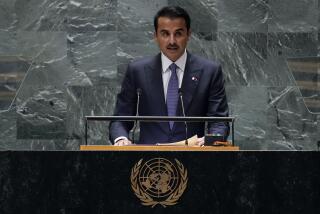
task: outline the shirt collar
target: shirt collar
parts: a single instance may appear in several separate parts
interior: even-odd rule
[[[186,49],[185,50],[182,56],[181,56],[174,62],[173,62],[166,56],[161,52],[162,69],[163,74],[165,72],[166,72],[171,64],[174,63],[178,66],[180,70],[184,71],[185,69],[186,62],[187,58],[187,54]]]

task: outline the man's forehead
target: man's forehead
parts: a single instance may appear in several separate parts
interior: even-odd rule
[[[159,17],[158,20],[158,24],[170,24],[168,23],[173,24],[184,24],[182,25],[186,26],[186,22],[183,18],[179,17]]]
[[[184,19],[179,17],[178,18],[160,17],[159,16],[158,23],[158,29],[168,29],[173,30],[171,29],[178,30],[184,30],[188,27],[186,27],[186,23]]]

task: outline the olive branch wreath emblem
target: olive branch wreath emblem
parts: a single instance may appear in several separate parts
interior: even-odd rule
[[[143,159],[140,159],[134,166],[131,171],[131,176],[130,178],[131,182],[131,186],[135,194],[141,201],[143,206],[149,206],[154,207],[158,204],[163,206],[164,207],[165,207],[177,204],[178,200],[186,189],[188,180],[187,175],[187,171],[183,165],[176,159],[175,160],[176,163],[179,171],[180,177],[180,183],[176,190],[164,200],[162,201],[155,201],[153,198],[140,188],[138,181],[138,176],[141,166]]]

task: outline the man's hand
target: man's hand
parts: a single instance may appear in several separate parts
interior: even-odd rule
[[[198,138],[196,144],[196,145],[200,146],[204,146],[204,137],[200,138]]]
[[[121,139],[117,141],[114,145],[115,146],[122,146],[131,145],[132,143],[130,140],[126,139]]]

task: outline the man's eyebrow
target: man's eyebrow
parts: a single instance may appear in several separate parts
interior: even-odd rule
[[[175,32],[182,32],[180,31],[184,32],[185,31],[184,28],[178,28],[180,29],[176,29]],[[166,32],[166,33],[170,31],[166,29],[162,29],[161,28],[160,33],[162,33]]]

